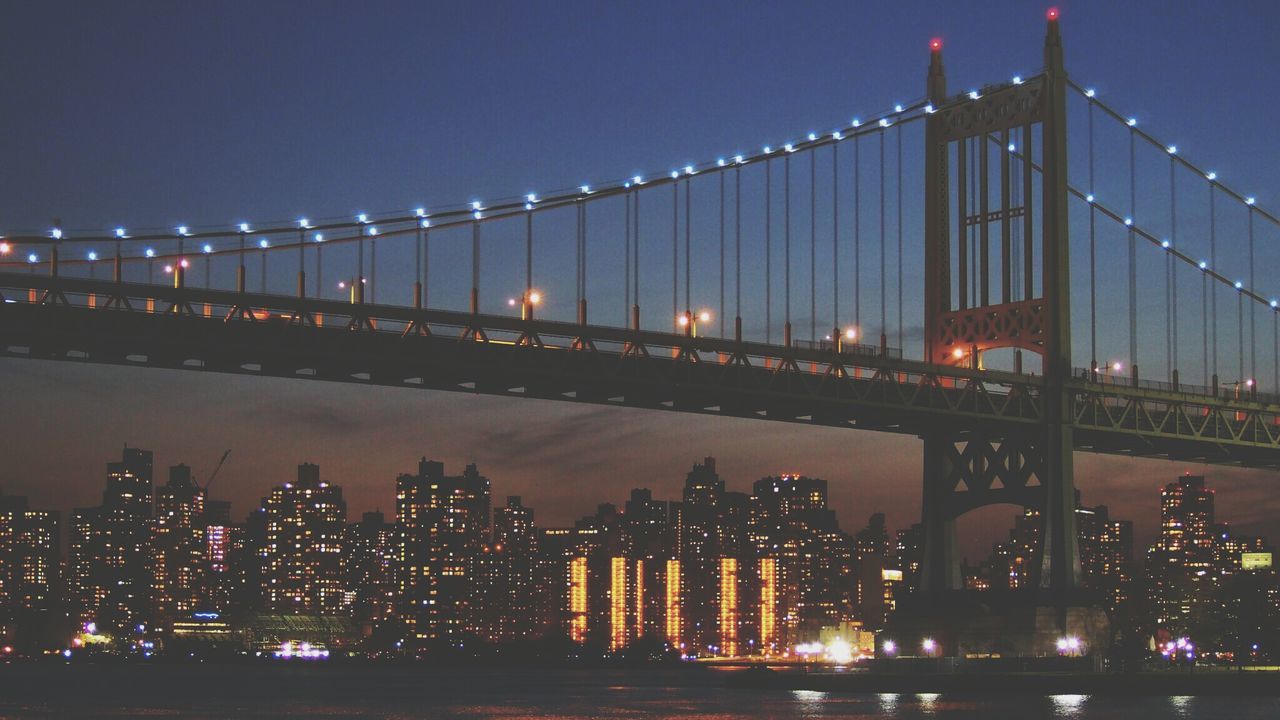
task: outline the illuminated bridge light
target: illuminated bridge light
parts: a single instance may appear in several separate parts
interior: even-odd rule
[[[419,207],[415,209],[415,217],[425,217],[426,211],[424,207]]]
[[[265,238],[259,240],[259,247],[265,249],[269,247],[269,241]]]
[[[1021,85],[1023,81],[1022,77],[1015,75],[1012,79],[1012,83],[1015,85]]]
[[[633,177],[632,182],[636,185],[642,185],[644,181],[641,175],[637,175]]]
[[[51,231],[51,237],[56,240],[60,240],[63,236],[63,232],[61,228],[54,227]]]
[[[147,248],[144,253],[145,257],[150,258],[155,258],[155,250],[152,248]]]
[[[534,203],[538,202],[538,196],[534,193],[529,193],[526,197],[526,201],[529,203]]]
[[[1245,198],[1246,205],[1253,206],[1256,202],[1256,198],[1251,196]]]
[[[308,229],[311,227],[308,218],[304,217],[298,220],[299,227],[303,229]],[[248,228],[247,224],[241,224],[241,232],[248,232]]]
[[[1178,149],[1176,145],[1171,145],[1166,148],[1167,153],[1171,155],[1176,155]]]
[[[894,108],[894,112],[899,113],[903,112],[903,106],[900,104],[895,104]]]
[[[817,136],[816,134],[812,132],[808,134],[808,139],[811,143],[812,142],[817,140]]]
[[[213,247],[209,244],[205,244],[202,249],[204,253],[208,254],[213,252]]]
[[[1198,264],[1199,268],[1202,270],[1206,270],[1208,266],[1206,261],[1201,260]]]
[[[1131,127],[1133,127],[1137,125],[1137,119],[1132,117],[1127,120],[1127,124]]]
[[[737,164],[741,164],[745,163],[745,159],[744,156],[740,155],[736,155],[734,159]]]
[[[582,194],[590,194],[591,190],[590,185],[583,185],[579,187]]]
[[[117,227],[115,230],[115,234],[117,238],[122,238],[126,237],[126,232],[125,228],[121,227]]]
[[[87,259],[90,261],[96,261],[98,258],[98,254],[94,251],[90,250],[87,254]]]
[[[936,52],[941,50],[943,46],[943,41],[939,38],[934,38],[930,40],[929,46],[931,50]]]
[[[1086,97],[1093,98],[1096,96],[1096,92],[1093,88],[1089,88],[1085,90]]]
[[[969,99],[973,100],[977,100],[981,97],[980,93],[976,90],[971,90],[968,94]]]
[[[853,118],[851,123],[852,127],[856,128],[860,127],[862,123],[857,117]]]
[[[177,228],[177,234],[184,237],[189,235],[189,228],[184,225]]]
[[[36,253],[30,253],[27,258],[29,263],[34,263],[38,262],[38,257]]]
[[[1206,174],[1206,179],[1210,181],[1215,181],[1217,178],[1217,173],[1212,171]]]

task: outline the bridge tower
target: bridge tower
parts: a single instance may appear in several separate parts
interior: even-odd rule
[[[1042,356],[1042,376],[1029,382],[1043,393],[1044,422],[1032,427],[939,423],[922,433],[924,447],[922,516],[925,533],[922,583],[925,594],[936,595],[962,587],[955,543],[955,519],[978,506],[1008,503],[1038,508],[1043,519],[1042,558],[1033,572],[1042,595],[1060,605],[1080,587],[1081,572],[1074,518],[1073,435],[1066,384],[1071,372],[1069,261],[1065,91],[1067,84],[1057,12],[1050,10],[1044,48],[1044,74],[971,94],[967,102],[948,104],[940,41],[932,42],[927,97],[938,110],[927,118],[925,148],[925,358],[930,362],[980,369],[985,351],[1011,347],[1019,373],[1024,350]],[[998,243],[998,266],[993,260],[992,245]]]

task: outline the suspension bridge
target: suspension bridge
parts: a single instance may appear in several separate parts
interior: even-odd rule
[[[1045,524],[1040,587],[1057,594],[1078,587],[1072,454],[1079,451],[1269,468],[1280,465],[1280,312],[1255,270],[1278,257],[1276,216],[1066,74],[1057,11],[1050,11],[1041,70],[956,94],[948,91],[940,41],[933,40],[924,95],[831,129],[655,173],[554,192],[347,217],[150,231],[53,229],[0,238],[0,355],[14,357],[234,373],[561,400],[903,433],[924,439],[925,589],[941,591],[960,586],[953,521],[973,507],[1008,502],[1041,508]]]

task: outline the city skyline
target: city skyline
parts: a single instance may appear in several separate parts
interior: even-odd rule
[[[920,3],[914,13],[872,7],[882,17],[841,23],[843,8],[814,9],[821,27],[760,5],[741,15],[712,6],[697,9],[599,10],[591,33],[578,32],[579,13],[542,9],[535,14],[547,42],[518,41],[531,19],[516,5],[456,9],[423,22],[448,31],[449,43],[368,48],[378,66],[403,68],[388,77],[372,77],[346,61],[314,55],[320,45],[345,47],[350,37],[386,35],[405,20],[387,6],[314,18],[316,39],[279,31],[268,55],[258,35],[293,25],[291,14],[265,7],[248,26],[233,12],[191,10],[159,17],[131,5],[110,12],[53,5],[20,8],[31,24],[61,27],[68,36],[64,49],[19,78],[29,112],[4,118],[11,139],[30,136],[35,124],[64,130],[54,162],[25,144],[7,153],[25,182],[0,194],[5,227],[43,228],[58,216],[72,229],[142,222],[217,224],[327,210],[357,212],[430,201],[451,202],[571,185],[614,167],[620,176],[793,134],[901,100],[902,88],[922,89],[927,39],[942,37],[955,86],[1023,71],[1039,59],[1039,32],[1010,33],[1008,43],[987,43],[988,24],[951,5]],[[29,452],[0,468],[0,487],[38,499],[91,498],[95,458],[125,441],[172,450],[200,474],[229,446],[236,451],[220,482],[241,504],[253,498],[258,477],[287,473],[291,460],[273,456],[302,437],[317,437],[319,450],[304,453],[342,475],[359,506],[389,505],[376,480],[398,471],[392,457],[414,457],[425,448],[449,447],[451,461],[481,460],[467,449],[469,435],[511,448],[490,465],[518,491],[567,519],[582,511],[573,501],[592,481],[592,464],[617,459],[618,493],[651,477],[669,478],[681,462],[652,452],[677,446],[726,458],[730,474],[745,481],[765,468],[797,465],[832,480],[834,502],[847,515],[879,508],[899,527],[917,515],[920,468],[917,441],[881,435],[432,393],[426,397],[377,389],[71,365],[42,366],[4,358],[10,412],[0,424],[0,437]],[[1211,107],[1258,95],[1273,61],[1271,44],[1247,15],[1137,3],[1116,9],[1064,2],[1073,79],[1105,79],[1102,95],[1122,97],[1163,135],[1174,135],[1186,152],[1218,159],[1215,169],[1266,199],[1280,195],[1272,170],[1245,140],[1261,132],[1263,112],[1241,116],[1236,133],[1222,134],[1215,114],[1186,112],[1181,98],[1192,95]],[[1188,469],[1238,484],[1241,526],[1275,536],[1272,473],[1077,456],[1081,488],[1135,518],[1139,537],[1151,537],[1156,522],[1135,512],[1146,478]],[[617,55],[613,84],[593,70],[592,83],[554,82],[553,93],[536,93],[513,67],[544,67],[540,77],[571,77],[583,69],[579,58]],[[569,487],[546,483],[524,469],[530,451],[549,464],[580,465]],[[1036,29],[1043,9],[1008,3],[989,11]],[[308,104],[334,86],[347,88],[321,124]],[[300,117],[318,122],[298,142],[281,142],[280,126]],[[35,38],[17,33],[3,47],[24,57],[43,57]],[[491,92],[465,93],[469,103],[437,107],[431,98],[462,95],[474,74]],[[102,135],[132,126],[134,103],[168,111],[141,119],[151,130]],[[96,163],[84,176],[115,178],[115,183],[86,183],[64,175],[72,161]],[[852,81],[811,72],[813,68],[855,69],[865,64],[878,70]],[[685,49],[676,55],[615,53],[618,47],[661,47],[668,42]],[[65,111],[70,97],[96,97],[94,117]],[[102,26],[153,42],[120,45],[96,33]],[[355,457],[390,436],[394,446],[371,464]],[[372,103],[404,100],[404,113],[368,113]],[[1164,75],[1183,77],[1187,94],[1165,92]],[[919,343],[918,312],[908,311],[907,340]],[[103,414],[130,432],[100,435]],[[984,527],[982,509],[961,520],[961,529]],[[1101,41],[1111,27],[1126,28],[1126,43]],[[739,38],[726,49],[716,42],[726,25]],[[215,30],[188,38],[181,28],[201,23]],[[240,409],[216,407],[230,396],[246,400]],[[319,66],[330,80],[318,87],[309,71]],[[749,43],[767,42],[774,52],[748,52]],[[246,97],[237,86],[245,77],[257,77]],[[784,52],[803,33],[804,53]],[[1165,52],[1169,46],[1200,49],[1196,55]],[[365,183],[357,193],[347,182],[354,171]],[[795,449],[786,456],[765,452],[771,446]],[[1143,336],[1144,347],[1157,344],[1153,329]],[[157,63],[162,54],[190,62]],[[763,91],[776,102],[752,102]],[[136,188],[127,198],[113,187]]]
[[[831,506],[843,529],[850,532],[874,514],[887,515],[886,526],[891,533],[907,529],[921,520],[909,510],[897,517],[879,507],[850,500],[838,481],[791,463],[777,469],[760,471],[755,474],[731,475],[725,468],[746,465],[739,459],[712,453],[698,454],[694,448],[691,455],[659,460],[655,465],[670,471],[651,476],[651,482],[625,487],[616,492],[575,484],[571,492],[575,503],[545,502],[555,494],[543,494],[535,484],[528,493],[511,491],[525,486],[507,487],[507,482],[481,454],[460,455],[431,450],[410,458],[389,474],[370,479],[373,486],[355,496],[378,496],[385,502],[368,504],[352,499],[353,484],[312,455],[296,459],[278,458],[286,470],[281,476],[247,478],[242,470],[240,482],[253,483],[228,497],[226,482],[233,464],[233,451],[216,477],[217,487],[206,490],[205,501],[230,505],[230,519],[240,523],[272,490],[293,478],[299,463],[324,469],[325,481],[342,488],[347,499],[342,517],[351,523],[364,513],[379,512],[392,522],[397,518],[395,480],[421,459],[451,467],[478,466],[493,482],[493,497],[518,496],[538,511],[540,527],[569,527],[582,518],[590,516],[602,502],[622,507],[628,492],[639,487],[653,492],[656,497],[679,497],[688,465],[700,457],[717,458],[719,471],[728,491],[748,490],[760,479],[789,476],[818,478],[830,486]],[[1111,509],[1111,514],[1132,523],[1135,547],[1151,546],[1163,527],[1158,507],[1150,505],[1150,496],[1168,484],[1170,477],[1202,476],[1217,487],[1229,490],[1218,502],[1221,516],[1234,533],[1272,538],[1271,522],[1241,520],[1255,504],[1237,488],[1221,484],[1222,478],[1209,467],[1188,465],[1179,473],[1144,477],[1135,504],[1117,503],[1114,498],[1099,493],[1087,476],[1077,489],[1084,507],[1103,505]],[[971,513],[961,527],[962,559],[973,568],[986,559],[992,547],[1007,540],[1010,528],[1002,524],[1024,511],[1019,505],[999,504]],[[138,443],[123,443],[124,448],[141,448],[158,458],[155,468],[182,467],[202,491],[216,460],[203,469],[182,458],[173,457]],[[29,497],[32,506],[55,511],[69,519],[72,509],[100,502],[100,489],[64,506],[39,501],[41,495],[31,495],[0,485],[2,495]],[[96,472],[100,481],[103,463],[99,457]],[[118,452],[121,445],[106,452]],[[836,500],[845,495],[845,504]]]

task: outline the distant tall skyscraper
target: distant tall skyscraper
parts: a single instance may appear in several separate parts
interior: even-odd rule
[[[125,446],[121,461],[108,463],[106,487],[101,507],[76,509],[71,517],[70,592],[76,604],[76,616],[83,622],[93,622],[104,632],[133,632],[148,622],[151,590],[150,539],[152,520],[152,452]]]
[[[357,620],[377,625],[391,616],[396,595],[395,574],[395,534],[393,524],[387,523],[381,511],[365,512],[360,521],[350,524],[347,529],[343,555],[344,571],[352,612]]]
[[[489,480],[480,474],[474,464],[468,465],[461,476],[445,476],[443,464],[422,458],[416,475],[404,474],[397,478],[397,560],[399,567],[399,607],[396,613],[419,644],[452,639],[477,630],[477,619],[472,611],[472,597],[476,587],[476,562],[487,540],[491,500]]]
[[[55,511],[30,509],[26,497],[7,496],[0,493],[0,616],[18,616],[32,610],[50,610],[58,604],[57,581],[59,574],[59,514]]]
[[[205,491],[194,482],[188,465],[170,467],[168,483],[156,490],[156,513],[152,531],[152,598],[154,618],[164,624],[199,608],[198,595],[202,573],[206,567],[204,541]]]
[[[275,487],[262,504],[266,523],[265,541],[261,549],[264,594],[267,608],[274,611],[313,614],[337,613],[343,606],[346,587],[343,575],[342,558],[347,509],[340,487],[321,480],[319,466],[305,463],[298,467],[297,481]]]
[[[1156,612],[1156,622],[1178,632],[1186,632],[1202,617],[1220,583],[1222,573],[1214,567],[1215,521],[1213,492],[1205,488],[1205,477],[1187,474],[1165,486],[1161,492],[1161,521],[1160,532],[1154,545],[1148,550],[1146,563],[1151,603]]]

